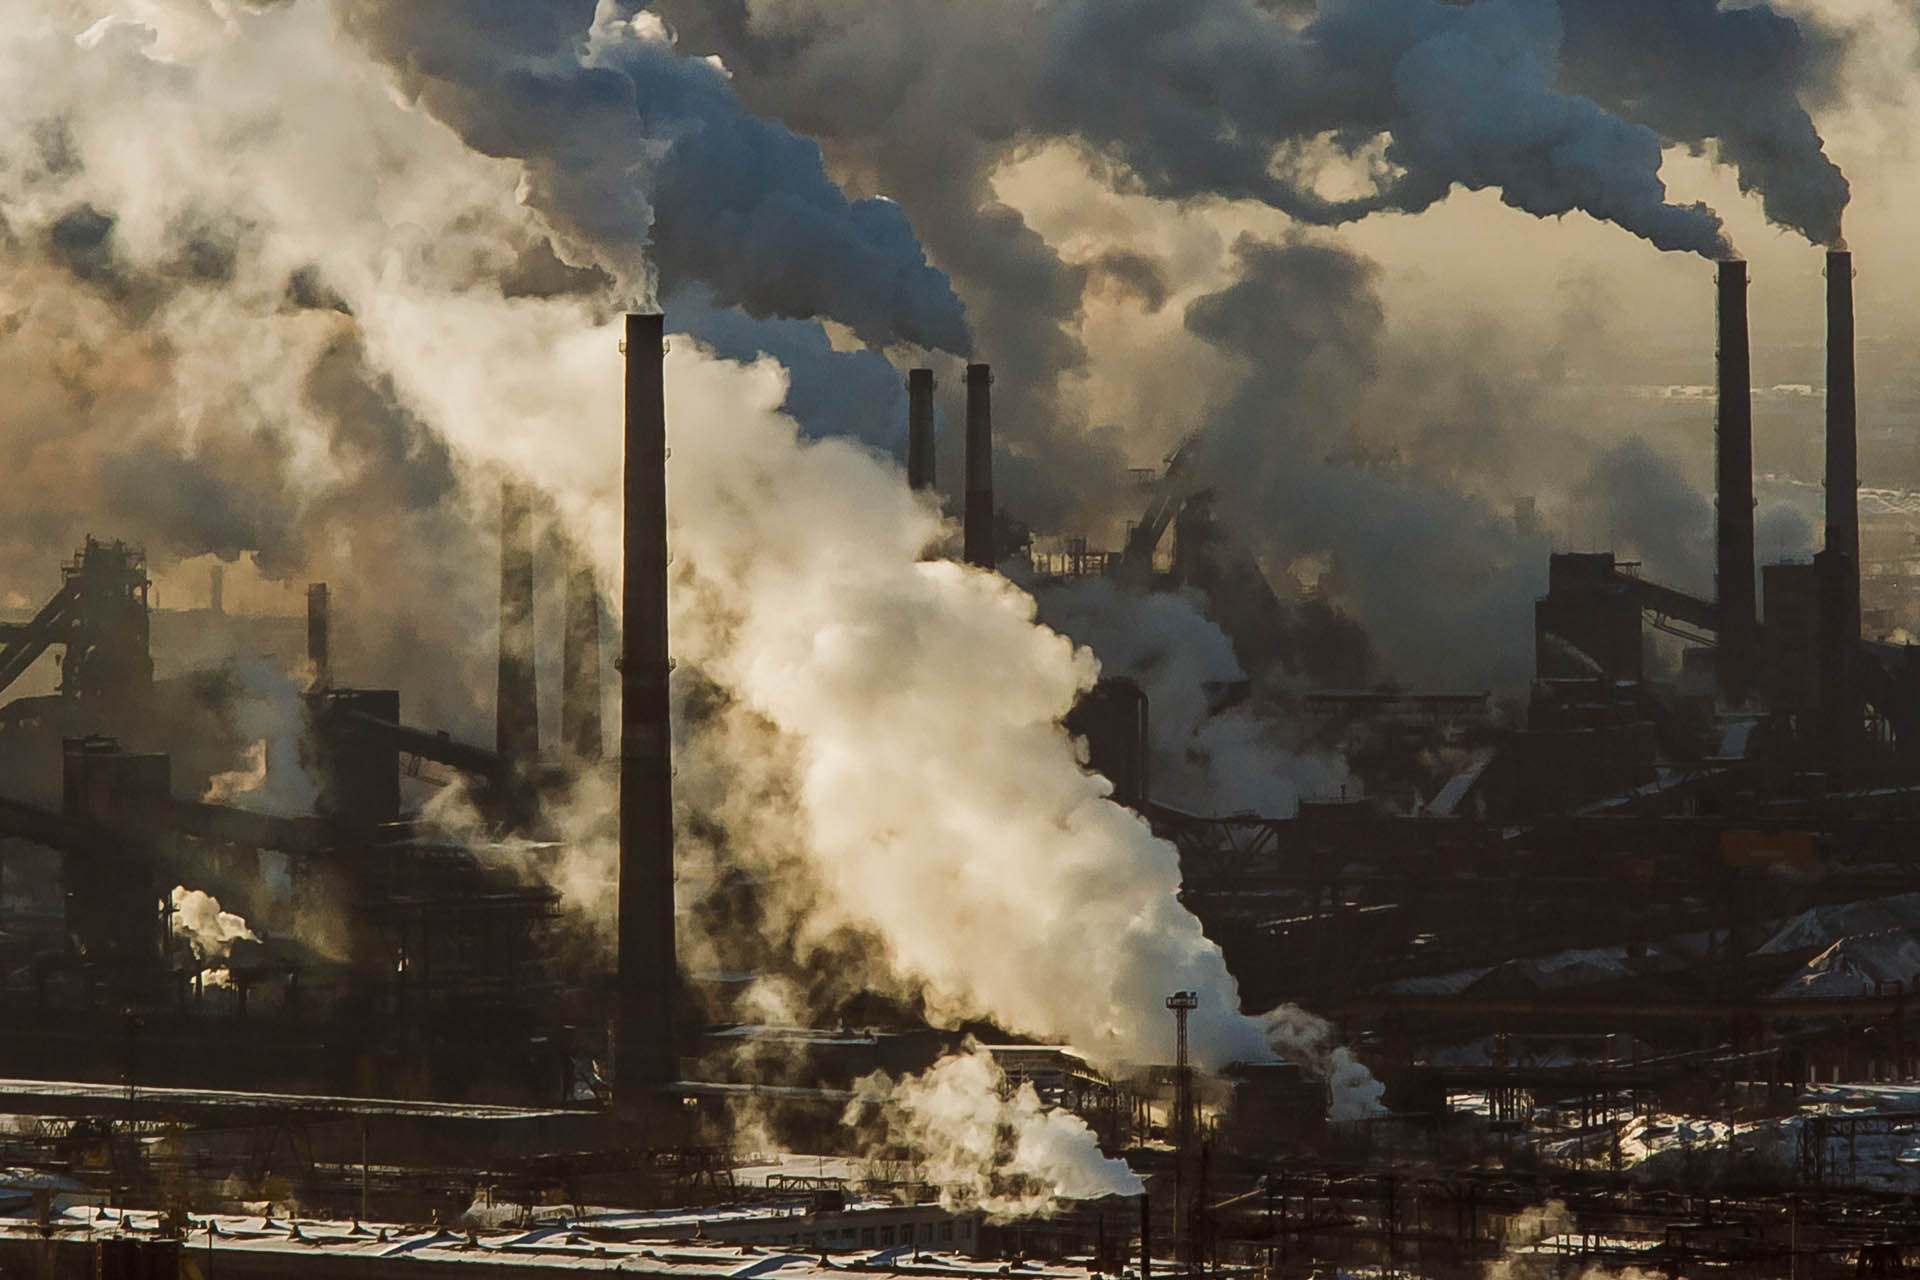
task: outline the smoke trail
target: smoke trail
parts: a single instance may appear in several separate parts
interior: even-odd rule
[[[547,218],[572,257],[605,268],[638,290],[643,262],[652,262],[668,290],[688,280],[705,281],[727,302],[757,315],[835,318],[874,345],[907,342],[965,353],[968,343],[962,312],[943,275],[929,266],[900,206],[880,197],[851,201],[825,176],[816,145],[742,109],[722,65],[677,54],[664,25],[649,13],[629,18],[613,0],[576,0],[538,5],[408,0],[334,0],[343,27],[396,70],[406,91],[484,154],[514,158],[525,168],[527,200]]]
[[[1665,139],[1697,147],[1712,144],[1719,159],[1736,167],[1742,192],[1759,194],[1767,220],[1799,232],[1815,244],[1832,245],[1840,241],[1842,216],[1850,195],[1848,180],[1824,153],[1824,144],[1802,101],[1809,96],[1831,96],[1842,46],[1838,37],[1817,27],[1817,16],[1800,12],[1790,19],[1767,5],[1724,6],[1713,0],[1558,0],[1566,27],[1561,81],[1572,90],[1592,95],[1623,115],[1647,123]]]
[[[1488,0],[1465,6],[1430,0],[1326,0],[1304,18],[1247,0],[1202,0],[1174,7],[1145,0],[1062,0],[1042,5],[980,4],[958,39],[933,4],[897,3],[853,21],[845,0],[794,0],[746,20],[717,7],[665,0],[658,6],[696,42],[753,68],[740,91],[833,144],[850,163],[882,174],[946,253],[937,214],[915,198],[935,189],[920,169],[990,171],[1012,146],[1036,136],[1081,139],[1117,166],[1115,177],[1171,198],[1217,195],[1262,200],[1305,222],[1336,223],[1387,209],[1420,211],[1458,185],[1495,188],[1514,206],[1545,216],[1577,210],[1614,222],[1662,247],[1715,255],[1725,248],[1716,216],[1701,207],[1668,204],[1658,176],[1661,140],[1695,146],[1713,139],[1775,220],[1820,239],[1847,197],[1800,100],[1829,91],[1836,40],[1760,4],[1727,11],[1707,0],[1675,4]],[[873,121],[941,121],[939,154],[874,137]],[[1359,192],[1327,195],[1328,160],[1361,179]],[[997,91],[981,95],[963,67],[993,65]],[[949,206],[968,193],[949,186],[939,189]]]
[[[1068,4],[1054,38],[1057,52],[1048,96],[1068,113],[1063,121],[1159,195],[1220,194],[1262,200],[1304,221],[1332,224],[1387,210],[1420,212],[1458,186],[1497,189],[1506,203],[1542,217],[1578,211],[1613,222],[1661,248],[1721,256],[1727,248],[1718,217],[1703,206],[1672,206],[1660,178],[1660,137],[1552,87],[1563,35],[1553,0],[1485,0],[1466,6],[1423,0],[1331,0],[1298,32],[1247,0],[1213,0],[1173,7],[1135,0]],[[1313,152],[1291,166],[1274,160],[1291,143],[1332,136],[1349,157],[1386,138],[1371,192],[1335,200],[1320,195]]]

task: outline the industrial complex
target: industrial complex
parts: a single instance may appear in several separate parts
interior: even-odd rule
[[[775,1025],[734,998],[749,975],[690,971],[675,944],[685,911],[751,920],[781,888],[745,876],[677,909],[665,336],[659,314],[627,317],[623,557],[617,597],[603,600],[590,567],[535,555],[535,492],[510,480],[501,493],[496,741],[476,744],[409,722],[406,690],[350,684],[331,656],[328,587],[308,586],[306,622],[273,632],[300,681],[294,753],[315,791],[300,810],[256,804],[231,779],[252,746],[223,713],[233,672],[218,665],[157,678],[146,554],[106,532],[50,571],[44,606],[0,625],[0,695],[51,653],[58,688],[0,705],[0,1276],[515,1275],[597,1270],[730,1279],[866,1271],[911,1276],[1481,1275],[1495,1263],[1541,1276],[1629,1266],[1670,1276],[1898,1274],[1920,1250],[1920,1028],[1905,1025],[1920,973],[1920,658],[1890,633],[1905,574],[1863,554],[1855,414],[1852,258],[1827,254],[1826,535],[1811,563],[1756,564],[1746,264],[1718,266],[1717,598],[1655,583],[1610,553],[1557,553],[1531,619],[1535,679],[1517,716],[1484,691],[1325,683],[1291,693],[1291,711],[1346,747],[1356,786],[1282,812],[1189,813],[1156,795],[1147,695],[1123,677],[1100,681],[1064,721],[1114,798],[1178,853],[1181,901],[1224,954],[1246,1014],[1273,1009],[1275,1056],[1200,1067],[1187,1053],[1193,991],[1154,994],[1175,1051],[1163,1062],[1118,1062],[875,996],[834,1025]],[[995,499],[990,369],[965,369],[965,472],[958,559],[1039,592],[1083,578],[1203,600],[1245,662],[1284,652],[1285,607],[1175,454],[1118,552],[1068,538],[1047,553]],[[873,1080],[916,1077],[955,1057],[987,1061],[995,1087],[1034,1116],[1064,1116],[1138,1185],[1079,1189],[994,1165],[971,1182],[874,1117]],[[589,783],[612,797],[597,832],[618,855],[615,945],[584,946],[549,872],[581,835],[553,816]],[[535,599],[548,588],[565,597],[560,723],[541,731]],[[934,487],[935,374],[909,374],[905,483]],[[457,832],[409,800],[425,770],[472,811]],[[1256,675],[1211,691],[1221,707],[1269,696]]]

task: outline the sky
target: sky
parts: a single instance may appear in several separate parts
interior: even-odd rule
[[[1204,473],[1281,594],[1324,590],[1372,631],[1390,675],[1506,686],[1525,676],[1525,604],[1543,583],[1545,550],[1614,548],[1687,589],[1712,590],[1702,514],[1712,427],[1713,374],[1712,267],[1702,253],[1655,248],[1718,232],[1750,261],[1762,558],[1810,551],[1819,463],[1823,253],[1778,221],[1825,222],[1826,155],[1852,184],[1844,231],[1859,266],[1862,468],[1866,484],[1920,485],[1919,392],[1906,369],[1916,251],[1902,213],[1916,191],[1913,12],[1902,0],[1785,0],[1725,50],[1696,37],[1719,17],[1705,0],[1671,7],[1673,68],[1640,57],[1631,5],[1584,0],[1328,0],[1215,0],[1171,10],[1133,0],[991,0],[959,23],[935,0],[873,8],[840,0],[557,0],[541,6],[365,0],[35,0],[1,28],[15,75],[11,174],[0,200],[14,243],[16,407],[1,423],[29,509],[7,534],[0,600],[30,610],[80,532],[118,526],[150,546],[163,603],[201,604],[211,558],[229,561],[228,607],[297,611],[306,578],[365,574],[372,529],[405,512],[391,543],[452,544],[485,520],[474,466],[557,466],[500,430],[476,453],[443,415],[486,416],[491,388],[409,376],[405,361],[446,359],[459,308],[367,289],[405,270],[469,304],[483,285],[526,314],[664,304],[671,324],[728,359],[770,354],[789,370],[788,407],[809,436],[845,436],[897,458],[904,433],[903,369],[924,362],[940,372],[943,425],[958,419],[961,362],[994,363],[1002,505],[1037,529],[1115,545],[1140,504],[1127,468],[1154,466],[1196,429],[1211,443]],[[255,328],[246,363],[278,362],[222,403],[159,371],[207,338],[217,308],[185,299],[174,240],[196,221],[267,248],[239,259],[298,282],[299,319]],[[96,324],[104,301],[157,354],[65,404],[41,350]],[[546,384],[521,376],[510,403],[531,422],[567,416]],[[1799,167],[1749,164],[1758,139],[1787,138]],[[942,489],[958,477],[958,431],[943,431]],[[1541,513],[1538,539],[1512,529],[1519,501]],[[563,356],[569,377],[587,368],[584,333]],[[105,239],[85,242],[88,210],[107,215]],[[104,66],[134,56],[143,74],[114,80]],[[1343,125],[1370,139],[1335,157]],[[1783,28],[1806,48],[1779,62]]]

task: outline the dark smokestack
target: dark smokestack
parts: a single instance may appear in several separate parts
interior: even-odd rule
[[[309,584],[307,595],[307,644],[309,661],[313,674],[313,688],[327,688],[331,683],[329,621],[329,599],[327,583],[321,582]]]
[[[1840,759],[1851,752],[1860,734],[1863,708],[1855,694],[1852,667],[1853,654],[1859,639],[1856,590],[1852,563],[1845,555],[1826,549],[1813,557],[1817,604],[1814,643],[1818,682],[1817,695],[1821,727],[1830,759]]]
[[[1718,264],[1718,331],[1717,514],[1718,672],[1721,695],[1728,706],[1742,706],[1749,697],[1757,659],[1751,389],[1747,307],[1747,265],[1737,260]]]
[[[1845,581],[1844,619],[1835,623],[1836,633],[1858,638],[1860,633],[1858,488],[1859,484],[1856,413],[1855,344],[1852,255],[1846,250],[1834,250],[1827,253],[1827,321],[1826,504],[1825,551],[1846,561],[1836,570]]]
[[[602,756],[600,621],[598,591],[592,567],[585,565],[570,565],[567,576],[562,681],[562,740],[567,750],[578,759],[597,762]]]
[[[909,397],[908,456],[907,466],[910,488],[916,491],[931,489],[935,483],[934,393],[935,381],[932,369],[915,368],[909,371],[907,386]]]
[[[524,487],[509,479],[502,482],[500,514],[501,560],[500,564],[499,641],[496,716],[496,750],[508,762],[524,763],[536,758],[539,749],[538,702],[534,638],[534,562],[531,495]]]
[[[991,570],[996,566],[992,469],[991,371],[987,364],[969,364],[966,369],[966,469],[964,499],[964,558],[967,563]]]
[[[1152,1221],[1150,1196],[1144,1191],[1139,1197],[1140,1207],[1140,1280],[1152,1280]]]
[[[621,699],[618,970],[615,1098],[623,1106],[643,1105],[678,1077],[678,1062],[674,1024],[676,973],[669,686],[666,466],[662,316],[629,314],[626,321],[626,412]]]

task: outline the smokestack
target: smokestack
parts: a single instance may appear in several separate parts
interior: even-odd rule
[[[501,561],[500,566],[499,637],[496,715],[496,750],[508,763],[523,764],[536,758],[539,748],[538,705],[534,639],[534,562],[531,496],[526,488],[510,479],[502,482],[500,506]]]
[[[934,396],[935,381],[932,369],[917,368],[909,371],[907,386],[909,397],[908,457],[907,466],[910,489],[917,491],[932,489],[935,482]]]
[[[988,364],[969,364],[966,369],[966,468],[964,502],[964,558],[967,563],[990,570],[996,566],[992,469],[991,373]]]
[[[564,747],[579,760],[598,761],[602,756],[600,621],[598,591],[593,571],[589,565],[569,565],[567,576],[562,681],[561,734]]]
[[[1151,1203],[1149,1194],[1143,1191],[1140,1196],[1140,1280],[1152,1280],[1152,1230]]]
[[[307,645],[309,662],[313,672],[313,688],[326,689],[331,683],[329,631],[329,599],[327,583],[310,583],[307,594]]]
[[[209,591],[209,612],[213,615],[218,616],[224,614],[224,565],[216,561],[210,568]]]
[[[626,321],[626,393],[621,690],[618,971],[615,1100],[624,1107],[642,1106],[679,1076],[674,1020],[676,974],[672,793],[668,682],[666,450],[663,317],[628,314]]]
[[[1827,255],[1827,310],[1826,507],[1825,551],[1847,561],[1836,569],[1846,582],[1845,617],[1835,623],[1836,632],[1857,639],[1860,633],[1858,488],[1859,484],[1856,411],[1855,343],[1852,254],[1846,250],[1830,250]]]
[[[1751,690],[1757,658],[1751,388],[1747,303],[1747,264],[1742,260],[1721,261],[1718,271],[1718,417],[1716,435],[1717,475],[1717,584],[1719,620],[1717,665],[1721,696],[1729,707],[1744,706]]]

